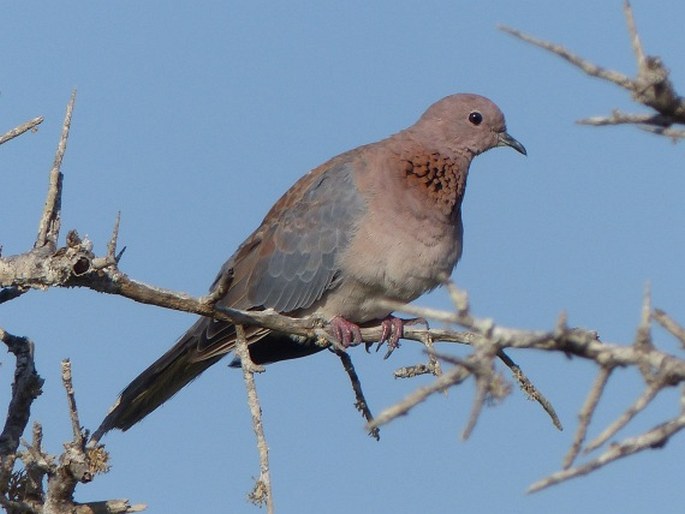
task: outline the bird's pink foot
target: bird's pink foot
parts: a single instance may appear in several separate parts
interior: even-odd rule
[[[330,320],[330,327],[333,335],[339,342],[345,348],[362,342],[362,338],[360,326],[347,320],[341,316],[337,316]]]
[[[387,351],[384,357],[385,360],[390,356],[395,349],[399,347],[399,341],[404,335],[404,327],[407,325],[424,324],[428,329],[428,324],[424,318],[404,319],[389,315],[381,321],[381,337],[377,344],[376,352],[385,341],[387,344]],[[368,350],[371,344],[367,344],[366,349]]]
[[[379,343],[387,342],[389,348],[395,348],[399,346],[399,340],[403,337],[404,327],[404,320],[390,315],[382,320],[381,325],[382,332],[379,341]]]

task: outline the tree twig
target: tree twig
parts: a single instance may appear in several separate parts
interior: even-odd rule
[[[62,184],[63,176],[61,172],[62,163],[67,145],[76,95],[76,91],[74,89],[67,107],[61,135],[56,152],[52,168],[49,177],[49,187],[48,194],[43,213],[39,225],[38,234],[33,248],[41,248],[47,245],[53,250],[56,246],[60,228]]]
[[[467,379],[472,373],[464,366],[456,366],[440,375],[432,384],[417,389],[411,393],[403,400],[385,409],[370,422],[366,425],[369,430],[386,424],[400,416],[406,415],[411,409],[428,398],[428,397],[437,392],[443,391],[449,387],[460,383]]]
[[[540,39],[516,29],[505,25],[500,25],[499,29],[517,38],[551,52],[557,55],[575,66],[588,75],[609,81],[627,90],[632,90],[632,82],[629,77],[621,73],[601,67],[568,50],[561,45]]]
[[[630,3],[626,0],[624,4],[624,12],[632,49],[637,63],[637,76],[631,78],[622,73],[601,67],[569,51],[561,45],[540,39],[508,26],[499,26],[501,30],[517,38],[546,50],[566,60],[588,75],[608,81],[630,92],[633,100],[656,111],[656,114],[628,114],[615,111],[609,116],[596,116],[580,120],[579,123],[597,126],[631,124],[648,131],[675,139],[685,138],[685,131],[669,128],[674,124],[685,124],[685,99],[677,93],[670,79],[670,73],[660,58],[646,54],[641,42]]]
[[[598,436],[592,441],[587,444],[584,451],[588,453],[598,448],[608,441],[612,437],[622,428],[626,426],[630,421],[650,403],[663,388],[663,384],[658,382],[652,382],[643,392],[629,408],[625,411]]]
[[[5,302],[10,301],[22,295],[28,291],[28,289],[17,287],[8,287],[0,290],[0,304]]]
[[[592,460],[580,466],[566,469],[552,474],[541,480],[534,483],[528,488],[528,492],[536,492],[566,480],[587,474],[612,462],[645,450],[662,447],[672,436],[685,427],[685,415],[681,415],[671,420],[665,422],[638,436],[627,438],[619,443],[609,446],[603,454]]]
[[[39,116],[22,124],[0,136],[0,145],[1,145],[29,131],[36,131],[38,125],[44,121],[44,116]]]
[[[552,404],[535,386],[524,373],[518,364],[517,364],[502,350],[497,352],[497,357],[511,370],[512,374],[518,383],[520,388],[528,397],[541,405],[550,418],[554,426],[559,430],[563,430],[563,426]]]
[[[590,424],[595,411],[614,368],[601,366],[593,385],[590,390],[583,406],[579,414],[579,423],[574,438],[574,440],[568,452],[564,458],[562,465],[563,469],[569,469],[580,452],[582,445],[585,440],[588,428]]]
[[[0,339],[16,357],[16,363],[11,398],[8,406],[6,420],[0,438],[0,497],[4,498],[8,492],[7,487],[16,459],[16,454],[21,438],[29,421],[32,402],[42,393],[41,388],[44,381],[38,374],[35,368],[34,357],[34,345],[29,339],[12,335],[0,327]]]
[[[268,514],[274,514],[274,505],[270,474],[268,454],[268,447],[263,428],[262,413],[254,379],[254,373],[264,371],[263,367],[255,365],[250,358],[247,341],[242,324],[236,324],[237,343],[235,352],[240,361],[247,392],[248,404],[252,419],[253,429],[256,435],[260,466],[260,473],[253,489],[249,495],[249,500],[258,505],[266,504]]]
[[[373,421],[373,416],[371,412],[362,389],[361,382],[356,372],[349,353],[334,348],[334,353],[338,356],[345,372],[350,380],[355,396],[355,407],[362,415],[367,423],[367,425]],[[369,435],[378,441],[380,440],[380,431],[378,427],[371,427],[369,430]]]
[[[72,431],[74,440],[81,445],[85,444],[85,439],[83,435],[78,413],[72,379],[71,363],[69,359],[64,359],[61,364],[62,379],[65,388],[72,427]]]
[[[685,328],[670,317],[667,313],[660,309],[655,309],[651,317],[658,322],[663,328],[669,332],[680,342],[684,350],[685,348]]]

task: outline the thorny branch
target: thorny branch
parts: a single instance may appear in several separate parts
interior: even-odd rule
[[[601,67],[571,52],[562,46],[532,36],[507,26],[501,26],[500,29],[524,41],[554,53],[580,69],[587,74],[613,83],[629,92],[633,100],[657,112],[649,114],[632,114],[615,110],[608,116],[597,116],[578,120],[582,124],[598,126],[628,124],[632,124],[644,130],[668,137],[674,140],[685,138],[685,130],[672,127],[685,125],[685,99],[677,93],[670,79],[670,72],[659,57],[647,55],[644,50],[638,32],[630,3],[626,0],[624,4],[624,13],[633,51],[637,65],[637,75],[632,78],[622,73]]]
[[[471,376],[475,378],[478,390],[471,417],[464,432],[466,436],[475,423],[485,397],[498,397],[498,376],[492,373],[492,366],[496,352],[508,348],[524,348],[558,352],[592,361],[600,368],[599,374],[588,394],[579,416],[579,424],[571,447],[563,462],[563,469],[532,485],[528,491],[534,492],[565,480],[586,474],[620,458],[642,451],[661,447],[676,433],[685,426],[685,360],[658,349],[652,340],[651,325],[655,320],[669,331],[685,348],[685,331],[661,310],[652,310],[649,289],[645,294],[642,320],[632,345],[626,346],[602,343],[594,332],[567,328],[565,317],[561,317],[553,330],[545,332],[514,329],[498,326],[492,320],[477,318],[471,315],[466,294],[450,286],[456,308],[454,313],[445,312],[440,315],[442,319],[466,328],[473,336],[471,344],[475,351],[463,361],[439,356],[445,361],[454,363],[455,367],[436,379],[434,383],[417,390],[399,403],[382,411],[369,426],[379,426],[405,414],[432,394],[464,381]],[[593,441],[583,446],[591,420],[613,371],[619,368],[633,368],[640,370],[644,383],[644,390],[633,403]],[[611,439],[662,392],[676,385],[683,387],[680,414],[638,436],[627,438],[617,443],[607,443]],[[395,305],[396,310],[426,317],[430,316],[430,310],[415,307]],[[604,447],[603,453],[588,462],[572,467],[581,453],[586,454]],[[481,348],[490,348],[486,353]]]
[[[20,439],[27,425],[33,400],[40,395],[43,380],[36,372],[33,358],[34,346],[28,338],[15,336],[0,328],[0,338],[17,359],[7,419],[0,440],[0,504],[9,514],[41,512],[59,514],[113,514],[137,512],[143,509],[144,505],[132,505],[126,500],[111,500],[81,504],[72,500],[76,484],[89,482],[95,474],[107,471],[108,456],[101,445],[86,449],[87,435],[80,426],[69,360],[62,363],[62,378],[67,396],[74,437],[72,441],[64,445],[65,451],[58,459],[42,450],[42,429],[39,424],[34,424],[32,444]],[[50,175],[48,193],[36,240],[32,249],[23,254],[0,259],[0,303],[17,298],[32,288],[46,288],[65,280],[70,274],[79,274],[85,263],[73,248],[79,245],[82,250],[91,246],[73,234],[67,235],[67,247],[57,249],[60,224],[62,181],[61,165],[66,148],[75,98],[75,91],[68,105],[61,136]],[[42,266],[44,284],[25,287],[17,277],[27,272],[44,258],[52,262]],[[44,120],[40,116],[0,137],[0,144],[31,130]],[[56,262],[67,263],[70,270],[60,269]],[[23,469],[14,471],[17,462],[23,463]],[[26,450],[19,451],[20,440]]]
[[[77,484],[90,482],[94,475],[108,470],[108,456],[101,444],[91,448],[85,448],[86,435],[78,423],[78,417],[69,361],[62,361],[62,379],[67,395],[71,419],[74,424],[74,439],[64,445],[65,452],[57,458],[45,452],[42,446],[42,427],[34,423],[32,443],[21,440],[25,450],[17,452],[17,447],[8,455],[3,454],[1,458],[10,458],[13,466],[16,461],[23,463],[23,470],[13,471],[12,466],[7,470],[8,476],[3,476],[0,504],[10,514],[20,513],[81,514],[120,514],[138,512],[144,509],[144,505],[132,505],[124,499],[80,503],[74,502],[73,495]]]
[[[43,512],[59,514],[84,513],[107,513],[111,514],[139,512],[144,509],[145,505],[131,505],[127,500],[123,499],[84,503],[76,503],[73,498],[77,484],[91,482],[95,475],[109,470],[108,457],[102,445],[96,445],[90,448],[86,447],[87,434],[80,425],[72,379],[71,363],[68,359],[61,362],[61,375],[67,398],[73,433],[73,439],[64,445],[64,452],[57,461],[42,450],[40,446],[40,438],[28,447],[30,458],[24,458],[28,469],[34,459],[38,458],[45,473],[47,484],[42,508]]]

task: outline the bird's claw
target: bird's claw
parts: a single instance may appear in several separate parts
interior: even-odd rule
[[[362,338],[360,326],[347,320],[341,316],[335,316],[330,322],[330,327],[333,335],[342,346],[345,349],[355,344],[358,344],[362,342]]]
[[[376,347],[377,352],[383,343],[387,343],[387,350],[384,359],[389,358],[393,351],[400,346],[399,341],[404,335],[404,325],[424,324],[428,329],[428,322],[423,318],[404,319],[389,315],[381,321],[381,336]],[[367,352],[374,343],[366,343],[366,348]]]
[[[399,341],[404,335],[404,327],[408,325],[422,324],[428,329],[429,327],[427,322],[424,318],[420,318],[403,319],[390,315],[381,320],[381,335],[378,343],[364,343],[367,353],[372,345],[376,344],[376,350],[377,352],[384,343],[387,343],[387,349],[384,359],[387,359],[399,345]],[[330,329],[333,336],[341,346],[341,350],[362,342],[362,336],[360,326],[350,321],[341,316],[337,316],[330,320]]]

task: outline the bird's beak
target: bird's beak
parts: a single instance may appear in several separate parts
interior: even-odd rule
[[[527,155],[527,152],[524,146],[518,141],[506,132],[504,131],[498,134],[498,138],[499,140],[497,146],[508,146],[514,149],[523,155]]]

